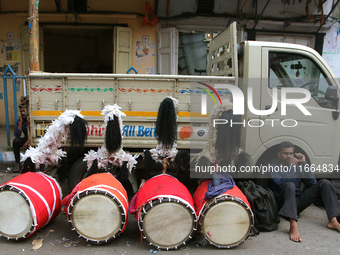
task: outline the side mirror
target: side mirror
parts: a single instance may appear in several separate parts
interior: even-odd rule
[[[337,92],[337,87],[335,86],[329,86],[326,91],[325,94],[325,99],[328,100],[332,101],[334,106],[336,107],[336,111],[333,111],[332,114],[333,119],[336,120],[339,118],[339,115],[337,103],[339,100],[339,98]]]
[[[339,100],[338,94],[337,91],[337,87],[335,86],[329,86],[326,91],[325,94],[325,99],[328,100],[335,102],[338,102]]]

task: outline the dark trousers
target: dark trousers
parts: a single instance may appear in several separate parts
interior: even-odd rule
[[[277,199],[278,207],[281,208],[278,214],[286,219],[293,219],[297,221],[297,215],[318,199],[321,198],[324,204],[327,214],[329,220],[339,215],[340,215],[340,208],[336,194],[333,186],[327,179],[322,179],[312,186],[302,192],[299,196],[295,197],[295,184],[291,182],[286,183],[286,186],[281,191],[280,195]]]
[[[24,145],[27,140],[26,138],[14,138],[13,141],[13,150],[15,158],[15,162],[18,163],[20,163],[20,148]]]

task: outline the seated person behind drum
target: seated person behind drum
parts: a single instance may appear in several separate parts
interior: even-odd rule
[[[15,158],[16,165],[15,166],[13,172],[19,172],[20,164],[20,148],[27,149],[29,144],[27,129],[27,121],[26,108],[24,104],[20,104],[19,107],[21,115],[19,117],[16,123],[16,125],[14,133],[15,138],[13,140],[13,150]],[[24,135],[22,138],[22,134]]]
[[[302,240],[298,230],[297,221],[297,215],[318,199],[321,198],[325,206],[327,214],[329,220],[327,226],[328,228],[338,230],[340,233],[340,225],[336,218],[340,213],[340,208],[334,188],[328,180],[324,179],[317,182],[306,161],[305,156],[301,153],[294,153],[295,146],[289,142],[283,142],[279,145],[278,158],[279,156],[279,161],[271,166],[289,169],[288,173],[281,170],[277,172],[271,171],[271,175],[275,184],[273,187],[273,192],[277,201],[279,210],[279,215],[290,221],[290,240],[297,242],[301,242]],[[303,191],[300,190],[301,182],[310,187]]]

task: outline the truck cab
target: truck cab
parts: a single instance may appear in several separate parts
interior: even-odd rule
[[[309,162],[319,166],[326,164],[330,167],[336,167],[339,157],[339,143],[334,141],[339,141],[338,98],[339,82],[329,66],[316,51],[310,48],[294,44],[246,41],[240,44],[243,51],[243,66],[241,76],[244,82],[243,87],[253,87],[253,102],[256,109],[266,110],[272,106],[274,96],[278,101],[277,107],[273,113],[257,116],[248,111],[247,118],[256,118],[264,124],[258,128],[246,133],[243,142],[245,150],[253,155],[257,164],[265,163],[270,158],[278,153],[272,151],[281,141],[288,140],[295,144],[307,157]],[[293,101],[304,96],[299,93],[290,92],[283,95],[292,102],[288,104],[282,103],[283,96],[281,92],[287,88],[298,88],[308,90],[312,97],[303,105],[311,115],[306,115]],[[257,142],[249,142],[256,138]],[[283,105],[286,109],[282,111]],[[254,145],[261,144],[261,146]]]

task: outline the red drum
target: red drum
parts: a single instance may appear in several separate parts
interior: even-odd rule
[[[94,174],[82,180],[74,189],[71,194],[64,198],[63,203],[66,206],[65,211],[72,228],[72,230],[76,232],[78,236],[89,242],[98,244],[107,243],[121,234],[126,228],[128,204],[127,192],[119,181],[110,173],[102,173],[98,174]]]
[[[51,221],[53,218],[57,217],[61,210],[61,198],[62,196],[61,189],[56,180],[49,176],[43,173],[27,172],[16,177],[7,182],[0,187],[0,204],[2,205],[0,208],[0,235],[8,240],[12,239],[17,240],[29,237],[35,232]]]
[[[196,208],[196,212],[199,217],[199,223],[200,231],[204,237],[210,244],[220,248],[233,248],[243,243],[251,234],[254,224],[254,216],[247,199],[240,189],[236,186],[221,195],[209,200],[204,200],[205,194],[208,189],[208,185],[210,181],[205,181],[198,187],[193,196],[194,201]]]
[[[137,195],[135,208],[137,220],[142,236],[152,245],[158,248],[167,250],[176,249],[181,246],[186,244],[193,236],[197,228],[197,217],[195,213],[192,196],[186,187],[174,177],[166,174],[161,174],[150,179],[142,186]]]

